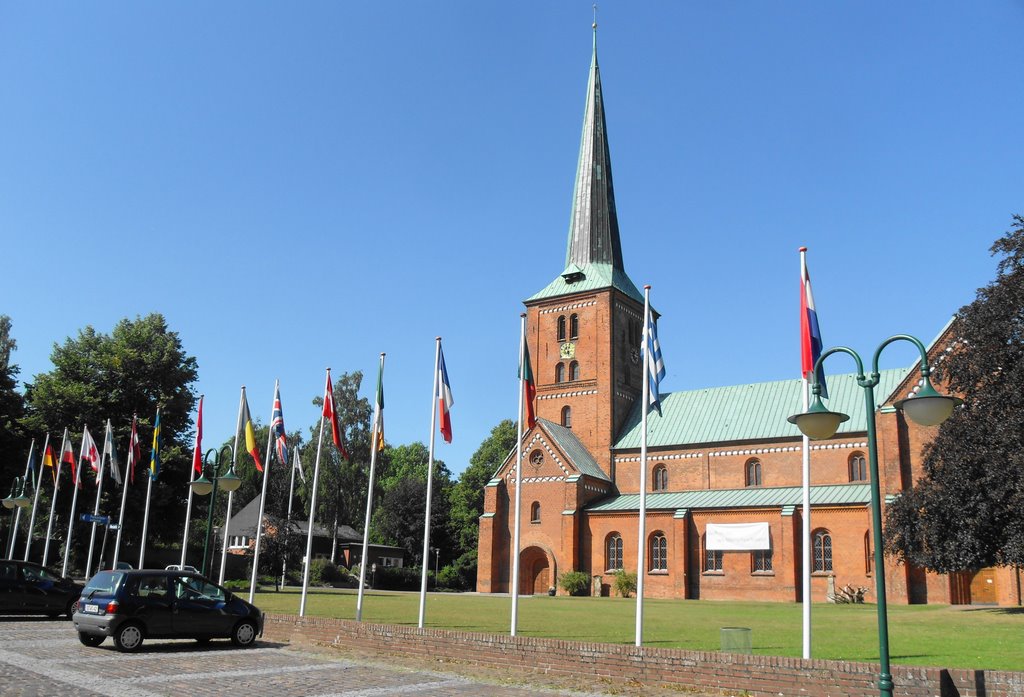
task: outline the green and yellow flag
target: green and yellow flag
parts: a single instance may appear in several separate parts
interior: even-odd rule
[[[384,409],[383,380],[383,358],[379,367],[379,369],[376,397],[376,409],[378,414],[376,428],[376,441],[378,453],[382,451],[384,447],[384,426],[383,421],[384,417],[383,413]]]

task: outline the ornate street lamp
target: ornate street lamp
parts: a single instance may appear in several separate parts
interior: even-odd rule
[[[882,350],[895,341],[908,341],[914,344],[920,353],[922,384],[916,395],[897,401],[895,407],[903,411],[907,417],[921,425],[934,426],[944,422],[963,400],[938,393],[931,384],[926,350],[922,342],[912,336],[900,334],[886,339],[874,352],[870,377],[865,376],[861,357],[848,347],[835,347],[821,354],[812,371],[812,386],[813,402],[806,412],[789,417],[788,421],[794,424],[811,439],[820,440],[832,437],[841,423],[849,419],[848,415],[828,410],[821,401],[821,388],[817,378],[819,368],[827,357],[834,353],[845,353],[853,357],[857,366],[857,384],[865,390],[866,421],[871,478],[870,482],[880,661],[879,692],[882,697],[893,697],[893,683],[890,668],[880,492],[876,434],[874,389],[880,382],[878,362]]]
[[[208,552],[212,529],[212,521],[216,498],[217,489],[221,488],[231,493],[240,487],[242,480],[235,474],[233,466],[229,464],[229,469],[225,474],[219,475],[224,450],[228,453],[227,462],[231,462],[233,451],[231,445],[224,445],[220,450],[212,449],[208,450],[204,457],[204,470],[199,478],[191,482],[190,485],[194,494],[200,496],[212,495],[209,507],[201,573],[205,577],[207,570]],[[209,480],[205,475],[206,465],[212,464],[212,474]]]
[[[27,477],[15,477],[12,483],[11,492],[9,496],[2,499],[3,506],[8,509],[12,510],[11,528],[8,542],[7,555],[8,558],[13,558],[16,531],[15,521],[16,509],[28,507],[32,505],[31,499],[25,495]]]

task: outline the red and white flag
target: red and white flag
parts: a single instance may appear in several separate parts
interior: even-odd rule
[[[140,443],[137,431],[137,419],[134,414],[133,416],[129,446],[129,451],[127,468],[128,470],[128,479],[129,483],[134,483],[134,471],[137,464],[141,458],[141,452]]]
[[[203,398],[202,394],[199,401],[197,418],[196,435],[193,458],[193,469],[196,475],[202,476],[202,441],[203,427],[202,423],[203,417]]]
[[[325,392],[323,402],[323,417],[330,421],[332,432],[332,438],[335,446],[344,459],[350,460],[350,456],[344,445],[342,438],[342,434],[334,403],[333,390],[329,370],[327,374]]]
[[[438,376],[438,393],[437,395],[439,407],[440,429],[443,439],[449,444],[452,440],[452,427],[450,415],[450,410],[454,403],[446,368],[443,354],[439,345],[438,350],[438,362],[437,366]]]
[[[99,469],[100,455],[99,451],[95,442],[88,430],[87,425],[83,429],[82,456],[82,460],[89,462],[90,466],[94,473],[98,473]]]
[[[63,446],[61,458],[62,463],[66,463],[70,466],[72,475],[72,485],[79,485],[77,473],[77,465],[70,438],[65,438],[63,442]]]

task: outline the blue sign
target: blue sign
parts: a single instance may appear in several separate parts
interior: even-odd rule
[[[102,525],[107,525],[111,522],[109,516],[103,516],[84,513],[80,517],[83,522],[92,523],[96,523]]]

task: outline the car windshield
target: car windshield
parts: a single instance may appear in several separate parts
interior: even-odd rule
[[[32,581],[57,581],[59,578],[44,568],[27,565],[23,566],[23,572],[26,579]]]
[[[88,596],[95,593],[106,594],[112,594],[119,585],[124,575],[123,573],[114,571],[102,571],[89,580],[82,593],[83,596]]]

